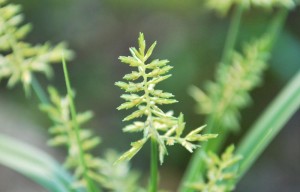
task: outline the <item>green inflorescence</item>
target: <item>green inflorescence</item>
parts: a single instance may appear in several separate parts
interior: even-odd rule
[[[233,155],[234,147],[232,144],[231,146],[227,147],[227,148],[223,154],[219,157],[215,154],[211,152],[207,154],[209,155],[205,158],[206,166],[207,164],[207,169],[206,180],[197,182],[190,184],[189,183],[189,187],[197,191],[202,192],[226,192],[234,190],[235,186],[234,180],[237,176],[237,172],[236,169],[232,169],[242,158],[241,156],[237,155]]]
[[[250,103],[251,99],[249,92],[261,83],[262,73],[266,69],[269,56],[269,49],[270,41],[268,37],[264,37],[245,45],[244,49],[242,54],[236,52],[233,54],[232,65],[220,65],[216,74],[216,82],[211,82],[207,83],[205,93],[196,87],[194,86],[190,88],[190,93],[197,102],[197,112],[204,114],[210,114],[218,125],[222,125],[223,128],[228,129],[235,130],[239,128],[240,109],[244,108]]]
[[[32,82],[32,76],[34,72],[39,72],[44,74],[48,77],[52,75],[52,70],[50,63],[61,62],[61,53],[64,52],[67,59],[71,58],[73,54],[70,50],[66,49],[66,43],[61,43],[55,46],[51,46],[48,42],[42,45],[32,45],[23,40],[30,31],[32,26],[29,24],[21,25],[25,17],[20,13],[21,9],[21,6],[13,4],[6,4],[6,0],[1,0],[0,3],[0,80],[8,77],[8,87],[14,87],[18,82],[22,82],[25,91],[28,96],[29,92],[29,89]]]
[[[98,173],[98,168],[101,164],[99,159],[94,157],[90,152],[93,149],[100,143],[100,138],[95,136],[92,132],[86,129],[81,128],[79,131],[80,141],[77,140],[75,127],[71,117],[70,106],[70,101],[68,97],[61,97],[58,93],[53,87],[49,87],[50,101],[51,99],[52,104],[42,104],[41,109],[47,113],[54,124],[48,131],[54,136],[49,142],[50,145],[55,146],[66,146],[68,150],[68,155],[65,164],[67,167],[75,169],[75,176],[78,181],[74,186],[78,187],[81,186],[86,186],[85,180],[83,179],[84,175],[83,175],[87,168],[89,177],[96,179],[97,177],[101,177]],[[89,111],[77,114],[76,121],[80,127],[92,118],[92,113]],[[87,162],[86,164],[82,164],[80,151],[82,149],[85,162]]]
[[[168,65],[169,60],[159,60],[157,59],[147,63],[147,61],[151,55],[156,43],[155,41],[146,52],[146,44],[144,39],[144,35],[140,33],[138,41],[139,45],[139,49],[134,48],[130,48],[131,56],[126,57],[124,56],[119,57],[120,61],[128,65],[138,69],[122,77],[128,82],[116,81],[116,85],[128,93],[121,96],[126,102],[119,106],[117,110],[137,108],[133,113],[126,117],[125,117],[123,121],[129,121],[138,118],[145,117],[144,121],[136,121],[122,129],[126,132],[143,132],[143,138],[131,144],[132,148],[121,156],[118,161],[127,160],[131,159],[143,146],[151,137],[159,144],[159,159],[162,164],[164,156],[167,152],[166,145],[171,145],[178,143],[185,147],[188,151],[192,152],[198,145],[193,142],[205,141],[212,138],[214,138],[218,135],[212,134],[203,135],[199,134],[204,127],[203,126],[192,131],[184,137],[181,136],[185,128],[185,124],[183,114],[181,114],[177,117],[173,116],[173,112],[168,112],[166,113],[158,106],[166,104],[171,104],[177,102],[172,94],[155,88],[157,84],[171,76],[170,74],[166,74],[174,67]]]
[[[76,130],[73,122],[71,118],[70,103],[68,96],[61,97],[56,89],[52,87],[48,88],[51,104],[43,104],[40,106],[41,110],[47,113],[53,122],[53,126],[49,128],[49,131],[54,137],[47,142],[52,146],[65,146],[68,150],[67,158],[65,162],[65,166],[74,170],[74,173],[76,181],[72,187],[79,188],[86,187],[87,182],[85,177],[87,177],[99,184],[102,188],[117,192],[138,191],[142,191],[142,188],[139,187],[137,183],[139,176],[137,173],[131,170],[128,162],[122,162],[117,165],[113,165],[116,160],[118,155],[115,151],[110,150],[106,153],[104,158],[96,157],[90,152],[98,146],[100,142],[100,138],[98,137],[91,131],[82,127],[82,125],[88,122],[93,117],[92,112],[88,111],[77,114],[76,121],[80,128],[79,133],[80,141],[78,142],[76,135]],[[81,157],[80,150],[83,150],[84,164],[80,161]],[[83,175],[86,171],[86,176]]]

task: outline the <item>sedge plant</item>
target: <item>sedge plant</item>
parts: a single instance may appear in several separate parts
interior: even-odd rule
[[[284,125],[300,106],[300,70],[296,75],[280,93],[251,127],[240,143],[224,146],[225,141],[232,132],[236,132],[242,128],[240,124],[241,110],[249,105],[252,101],[250,92],[262,83],[264,71],[268,68],[268,62],[272,55],[272,51],[289,10],[295,7],[298,2],[293,0],[228,0],[224,1],[210,0],[205,0],[205,6],[222,17],[229,15],[229,10],[233,9],[231,21],[222,56],[215,75],[215,80],[207,83],[203,89],[193,86],[189,87],[189,94],[195,99],[197,112],[206,116],[206,125],[200,127],[185,133],[186,124],[182,113],[176,116],[172,110],[164,111],[167,106],[176,102],[173,94],[157,88],[161,82],[171,77],[170,72],[172,68],[168,60],[150,59],[157,43],[155,42],[147,49],[144,34],[140,33],[138,39],[138,48],[133,47],[129,49],[131,56],[120,56],[119,60],[130,67],[133,71],[123,77],[124,81],[119,81],[114,84],[126,92],[120,96],[126,101],[116,109],[130,111],[123,121],[129,123],[123,128],[123,132],[134,133],[141,133],[141,138],[131,143],[131,148],[121,155],[115,151],[110,149],[105,152],[103,156],[98,156],[93,153],[100,146],[101,138],[84,126],[94,116],[91,111],[79,113],[76,109],[76,90],[72,87],[66,62],[72,58],[73,52],[63,43],[53,46],[48,43],[41,45],[33,45],[25,40],[26,35],[30,32],[31,24],[21,25],[23,20],[20,5],[16,5],[4,0],[0,0],[0,80],[7,79],[7,86],[11,88],[21,83],[27,96],[31,95],[31,86],[40,101],[40,109],[47,114],[53,125],[48,130],[50,137],[48,144],[52,146],[64,146],[67,152],[65,161],[63,166],[48,155],[41,151],[5,135],[0,134],[0,163],[30,178],[41,185],[50,192],[99,192],[103,191],[122,192],[160,192],[159,181],[163,182],[164,178],[158,179],[159,162],[164,167],[164,156],[168,154],[168,146],[179,144],[193,154],[178,190],[182,192],[229,192],[234,190],[237,183],[247,171]],[[238,34],[243,13],[253,7],[258,7],[269,10],[276,7],[275,16],[263,35],[243,44],[241,51],[236,48]],[[151,147],[150,171],[148,188],[140,186],[140,174],[130,168],[129,161],[148,143]],[[48,86],[48,94],[35,77],[35,73],[40,72],[49,77],[53,74],[51,64],[62,61],[66,87],[66,95],[62,96],[54,86]]]

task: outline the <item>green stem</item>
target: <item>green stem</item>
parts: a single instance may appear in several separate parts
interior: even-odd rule
[[[272,50],[276,41],[277,40],[280,33],[281,32],[284,25],[284,24],[289,12],[289,10],[285,8],[283,8],[279,10],[275,17],[272,21],[271,25],[267,34],[270,36],[271,41],[269,45],[269,49]]]
[[[66,86],[67,88],[67,94],[70,104],[70,108],[72,120],[73,126],[74,124],[74,129],[76,137],[77,145],[79,152],[79,160],[82,168],[83,174],[83,178],[84,178],[86,182],[87,192],[95,192],[99,191],[90,177],[89,178],[88,171],[88,166],[85,159],[84,154],[82,147],[81,139],[79,134],[80,132],[80,128],[78,123],[76,119],[77,115],[77,114],[73,98],[73,95],[70,83],[69,76],[66,64],[64,57],[62,60]]]
[[[143,78],[143,82],[146,86],[145,90],[144,88],[146,103],[147,103],[146,107],[149,112],[150,110],[150,112],[147,116],[147,124],[148,124],[152,135],[151,138],[151,153],[150,172],[150,183],[149,192],[157,192],[158,186],[158,176],[157,178],[158,172],[158,145],[156,140],[154,136],[156,134],[156,130],[153,126],[151,108],[151,102],[149,90],[148,78],[146,72],[146,65],[143,60],[143,75],[142,73]]]
[[[253,165],[255,161],[261,154],[265,150],[268,145],[274,138],[284,126],[286,123],[299,108],[300,106],[300,71],[295,75],[295,76],[281,92],[274,100],[265,111],[261,116],[254,124],[251,128],[249,132],[238,146],[236,153],[243,156],[240,166],[239,171],[239,180],[244,175],[249,168]]]
[[[32,82],[31,84],[34,91],[34,92],[42,104],[48,104],[49,102],[48,96],[46,94],[41,85],[34,75],[32,73]]]
[[[150,185],[150,191],[148,192],[157,192],[158,180],[157,176],[158,174],[158,149],[156,140],[153,137],[151,140],[151,168]]]
[[[224,146],[223,144],[225,143],[227,139],[230,134],[229,130],[226,130],[221,127],[217,127],[219,128],[218,133],[217,130],[215,134],[218,134],[218,137],[212,141],[211,142],[207,142],[207,144],[205,148],[205,152],[212,151],[217,154],[221,151],[223,146]]]
[[[244,6],[242,2],[241,3],[237,5],[231,19],[230,28],[229,26],[228,34],[226,39],[225,44],[223,51],[221,62],[221,64],[226,64],[229,62],[231,58],[231,54],[233,53],[235,44],[236,44],[237,37],[241,21],[242,15],[244,10]]]

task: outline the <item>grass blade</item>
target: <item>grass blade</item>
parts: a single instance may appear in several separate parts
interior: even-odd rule
[[[49,156],[43,152],[26,144],[4,135],[0,134],[0,164],[10,168],[28,177],[36,182],[42,186],[50,192],[83,192],[80,190],[70,189],[72,182],[72,177],[67,173],[63,167],[62,167]]]
[[[300,71],[295,75],[295,76],[281,92],[275,99],[251,128],[249,132],[238,146],[236,153],[241,155],[244,157],[241,162],[239,170],[239,178],[241,178],[249,168],[253,165],[255,161],[260,155],[263,151],[283,127],[300,106]]]

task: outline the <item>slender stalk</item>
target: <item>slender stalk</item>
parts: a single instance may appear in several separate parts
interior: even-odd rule
[[[158,174],[158,148],[156,140],[152,138],[151,141],[151,165],[150,182],[150,188],[149,192],[157,192],[158,180],[157,176]]]
[[[229,130],[225,130],[221,128],[223,127],[217,127],[219,128],[218,137],[211,142],[207,142],[207,144],[205,148],[206,152],[210,151],[214,151],[216,153],[220,153],[224,145],[223,145],[230,134],[230,131]]]
[[[244,10],[244,6],[243,2],[242,2],[237,5],[236,6],[235,10],[232,16],[230,26],[228,31],[227,36],[225,43],[221,60],[221,64],[227,64],[230,60],[232,52],[233,54],[234,47],[236,43],[238,33],[240,26],[242,15]]]
[[[150,172],[150,185],[149,192],[157,192],[158,186],[158,177],[157,179],[158,171],[158,145],[156,140],[152,134],[151,140],[151,153]],[[149,90],[148,78],[146,74],[146,65],[143,61],[143,68],[144,66],[143,73],[143,83],[147,85],[145,89],[144,89],[146,101],[147,104],[146,107],[150,112],[147,116],[147,124],[149,124],[150,130],[153,135],[156,131],[154,127],[153,126],[152,117],[151,106],[151,102]]]
[[[253,165],[256,160],[274,138],[284,126],[286,123],[299,108],[300,106],[300,71],[295,75],[295,76],[273,101],[261,116],[254,124],[251,128],[249,132],[238,146],[236,153],[243,156],[240,166],[239,171],[239,180],[244,175],[249,168]]]
[[[76,119],[77,115],[77,114],[73,98],[73,95],[70,82],[67,68],[66,63],[64,57],[62,60],[65,79],[66,86],[67,90],[67,95],[70,102],[70,108],[72,120],[72,122],[74,126],[75,136],[76,134],[77,145],[79,152],[79,160],[81,165],[83,169],[83,176],[86,182],[87,192],[95,192],[99,191],[92,180],[91,179],[88,175],[88,167],[85,160],[84,156],[84,152],[82,148],[82,145],[80,135],[79,136],[80,129],[79,125]]]
[[[34,91],[34,92],[42,104],[48,104],[49,102],[48,96],[47,95],[43,89],[41,85],[35,76],[32,73],[32,80],[31,85]]]
[[[272,50],[277,39],[281,32],[285,22],[289,12],[290,11],[286,8],[281,8],[276,15],[274,19],[273,19],[269,29],[268,34],[270,36],[271,42],[270,41],[269,49]]]

